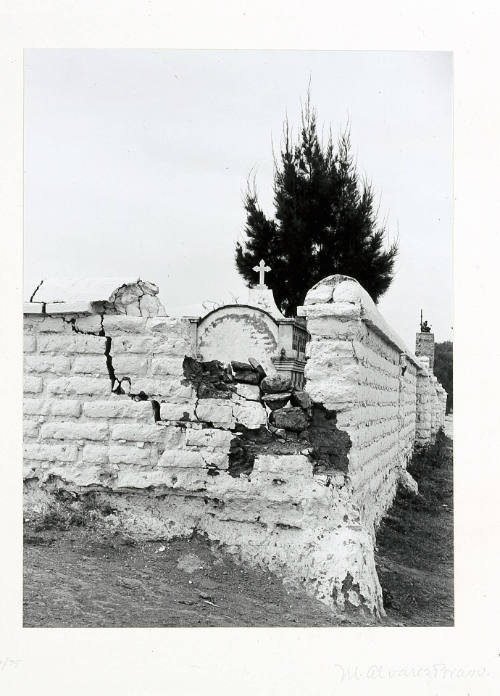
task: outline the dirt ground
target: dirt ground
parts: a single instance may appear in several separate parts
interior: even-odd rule
[[[416,499],[400,490],[377,535],[377,568],[384,595],[384,603],[387,613],[386,622],[408,626],[452,626],[454,621],[454,562],[453,539],[453,491],[452,440],[444,434],[440,434],[434,447],[428,452],[415,456],[409,470],[419,485],[419,495]],[[447,422],[446,430],[451,433],[451,423]]]
[[[334,619],[326,606],[299,591],[285,587],[279,578],[270,573],[238,565],[223,550],[201,538],[140,543],[117,533],[106,532],[94,524],[79,526],[33,521],[25,523],[24,556],[24,626],[67,627],[242,626],[341,626],[368,625],[365,618]],[[436,445],[424,454],[415,457],[410,470],[420,485],[420,496],[416,498],[400,492],[378,533],[377,564],[388,616],[376,625],[409,626],[453,625],[453,529],[452,440],[441,434]]]

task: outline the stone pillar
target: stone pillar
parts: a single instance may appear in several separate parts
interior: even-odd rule
[[[432,410],[431,377],[429,371],[429,360],[427,356],[418,358],[422,369],[417,374],[416,407],[416,444],[422,446],[430,443],[432,439],[431,434]]]
[[[435,342],[433,333],[425,332],[418,332],[416,335],[416,347],[415,352],[416,356],[420,357],[421,356],[429,358],[429,362],[430,370],[433,371],[434,361],[434,346]]]

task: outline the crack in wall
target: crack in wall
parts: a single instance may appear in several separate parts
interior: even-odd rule
[[[132,393],[132,382],[129,376],[124,376],[120,379],[116,376],[112,356],[112,336],[106,336],[104,326],[104,313],[99,314],[101,327],[99,332],[81,330],[76,324],[77,318],[73,317],[69,319],[62,317],[62,319],[65,323],[70,324],[73,332],[79,334],[96,336],[105,338],[105,348],[104,353],[106,360],[106,365],[111,385],[111,392],[118,395],[126,395],[134,401],[150,401],[152,405],[152,411],[155,422],[160,421],[160,403],[156,400],[151,398],[143,391],[136,393]],[[124,384],[128,384],[128,388],[125,388]]]
[[[160,420],[160,404],[157,400],[151,399],[150,403],[151,403],[155,421],[156,422]]]
[[[96,336],[105,337],[105,333],[103,325],[104,314],[100,314],[101,320],[101,328],[98,333],[91,331],[86,331],[79,329],[76,325],[77,317],[73,317],[68,319],[61,317],[64,323],[70,324],[73,332],[76,333],[86,335],[91,335]]]
[[[41,286],[43,284],[44,280],[41,280],[37,287],[35,289],[31,296],[29,301],[32,302],[34,301],[34,297]]]

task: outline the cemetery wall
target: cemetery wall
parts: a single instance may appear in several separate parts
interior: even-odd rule
[[[196,322],[188,318],[139,315],[131,302],[127,314],[117,314],[115,307],[92,306],[83,312],[79,306],[51,306],[51,315],[35,303],[25,308],[24,455],[25,502],[28,510],[41,511],[57,490],[71,491],[79,500],[90,492],[112,509],[108,522],[139,536],[168,538],[200,531],[245,561],[272,569],[339,611],[383,612],[381,592],[374,563],[374,528],[392,500],[416,441],[422,444],[431,440],[445,414],[432,377],[401,345],[354,280],[338,278],[310,291],[303,310],[311,337],[306,368],[306,391],[293,390],[285,378],[270,373],[264,380],[260,363],[236,361],[200,359]]]
[[[397,335],[386,323],[369,296],[357,282],[345,276],[332,276],[321,281],[309,292],[299,313],[306,317],[311,340],[308,346],[308,361],[305,368],[306,388],[313,401],[335,413],[338,427],[348,434],[352,445],[348,455],[348,473],[352,487],[352,497],[367,528],[373,531],[392,502],[400,479],[407,480],[406,468],[411,456],[416,438],[417,408],[421,419],[431,420],[428,431],[419,431],[419,445],[430,443],[444,421],[444,412],[438,402],[434,380]],[[428,399],[417,402],[417,378],[427,383]]]

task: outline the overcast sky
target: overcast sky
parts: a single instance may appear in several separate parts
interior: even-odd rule
[[[450,53],[376,52],[76,50],[30,50],[25,52],[24,130],[25,182],[25,294],[30,294],[41,279],[50,276],[138,276],[158,283],[163,304],[171,308],[236,297],[245,302],[248,292],[234,267],[234,243],[242,237],[245,217],[242,202],[248,175],[254,172],[261,204],[272,215],[272,141],[278,149],[285,114],[293,126],[299,122],[300,107],[309,83],[319,125],[337,135],[349,119],[359,171],[373,183],[382,218],[387,218],[388,240],[399,236],[400,251],[394,281],[378,308],[412,349],[422,307],[438,341],[452,339],[452,61]]]

